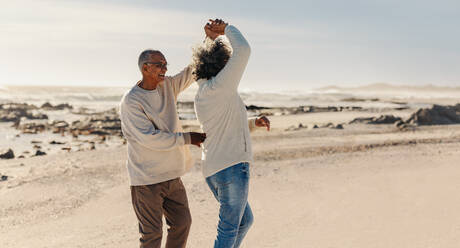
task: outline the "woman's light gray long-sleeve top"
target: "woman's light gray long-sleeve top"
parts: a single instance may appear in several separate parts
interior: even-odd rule
[[[199,88],[195,98],[195,110],[201,126],[207,137],[203,144],[202,159],[202,168],[204,177],[208,177],[222,170],[240,162],[252,162],[252,153],[250,135],[248,124],[248,120],[245,105],[239,95],[237,90],[250,56],[250,46],[238,29],[232,25],[228,25],[225,29],[225,34],[229,40],[233,50],[233,52],[225,67],[214,77],[208,80],[202,79],[197,81]],[[254,126],[254,121],[252,121],[250,125]]]

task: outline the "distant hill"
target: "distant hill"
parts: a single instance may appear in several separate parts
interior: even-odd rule
[[[387,91],[392,92],[396,91],[419,92],[443,92],[460,91],[460,87],[449,87],[429,85],[416,86],[398,85],[394,85],[386,83],[373,83],[375,84],[363,85],[365,86],[351,87],[328,86],[315,89],[317,91],[323,92],[328,91],[352,92],[383,92]]]

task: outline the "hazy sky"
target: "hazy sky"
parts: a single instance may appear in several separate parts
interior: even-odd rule
[[[174,74],[189,63],[192,46],[201,42],[204,37],[203,26],[208,18],[220,17],[239,28],[251,44],[252,54],[240,88],[264,91],[289,90],[302,90],[330,85],[349,86],[383,82],[394,84],[460,86],[460,1],[389,0],[253,1],[170,1],[118,0],[114,1],[90,0],[72,1],[0,0],[0,85],[34,84],[57,85],[130,86],[140,78],[136,59],[142,50],[152,48],[162,50],[170,65],[168,74]]]

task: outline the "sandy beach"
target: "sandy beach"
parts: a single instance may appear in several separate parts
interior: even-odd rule
[[[251,166],[250,202],[255,216],[255,222],[242,247],[335,247],[339,248],[456,247],[460,244],[460,197],[458,193],[460,186],[460,125],[420,126],[413,130],[402,131],[392,125],[345,124],[356,117],[375,116],[375,113],[352,112],[329,113],[271,116],[272,131],[258,130],[252,134],[255,161]],[[0,239],[3,247],[138,247],[137,221],[132,209],[125,165],[126,145],[119,144],[88,151],[61,153],[1,161],[1,173],[9,178],[0,183]],[[193,221],[188,247],[212,247],[216,231],[218,205],[201,176],[199,148],[191,148],[196,163],[192,171],[183,177],[188,194]],[[289,127],[302,123],[306,126],[323,122],[344,123],[344,129],[318,128],[304,128],[288,131]],[[398,111],[398,116],[409,117],[410,111]],[[192,121],[187,121],[190,126],[197,125]]]
[[[201,173],[204,166],[207,176],[227,166],[227,171],[214,177],[220,199],[224,206],[221,216],[238,216],[233,209],[244,207],[247,187],[246,163],[237,181],[227,182],[229,167],[250,159],[248,201],[255,219],[241,243],[241,248],[460,248],[460,31],[460,0],[420,1],[339,1],[214,1],[80,0],[2,1],[0,12],[0,197],[0,248],[132,248],[141,246],[139,228],[145,234],[143,243],[159,243],[154,236],[163,231],[161,248],[165,246],[169,226],[163,216],[163,230],[158,229],[158,209],[181,217],[168,220],[183,227],[190,223],[183,206],[184,198],[176,183],[163,181],[179,176],[183,168],[189,168],[188,152],[183,152],[182,145],[189,145],[194,165],[181,179],[186,190],[192,221],[186,248],[212,248],[216,240],[220,206]],[[234,233],[236,224],[221,218],[224,224],[220,226],[223,242],[231,243],[228,233]],[[174,228],[176,245],[183,242],[186,228]],[[133,207],[130,183],[142,186],[133,190],[137,216]],[[146,188],[160,193],[160,200],[146,194]],[[130,148],[129,178],[127,164],[129,142]],[[240,226],[250,223],[251,218],[244,218]],[[207,165],[201,162],[203,148]],[[246,118],[260,118],[246,123]],[[243,191],[244,197],[234,197]]]

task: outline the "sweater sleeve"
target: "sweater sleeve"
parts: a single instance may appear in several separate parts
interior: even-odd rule
[[[216,75],[214,82],[215,83],[214,87],[227,89],[236,91],[238,87],[245,69],[248,62],[251,50],[248,42],[237,28],[229,24],[225,29],[225,33],[229,40],[233,50],[232,54],[224,68]]]
[[[152,150],[171,150],[178,146],[182,146],[186,144],[186,139],[184,133],[176,133],[166,132],[155,128],[154,124],[149,119],[144,112],[140,104],[129,101],[125,97],[120,106],[120,115],[122,130],[123,134],[129,142],[134,142]]]
[[[181,72],[173,76],[169,77],[167,77],[169,80],[174,91],[176,98],[178,94],[188,88],[194,81],[193,75],[192,72],[193,70],[191,65],[190,65],[186,67],[181,71]]]

